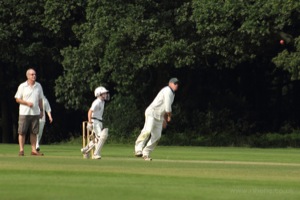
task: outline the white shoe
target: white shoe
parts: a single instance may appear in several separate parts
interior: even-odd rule
[[[101,156],[99,155],[94,155],[93,154],[92,159],[101,159]]]
[[[152,157],[151,159],[148,155],[144,155],[143,158],[145,161],[152,161]]]

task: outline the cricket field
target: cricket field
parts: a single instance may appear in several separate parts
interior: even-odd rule
[[[152,154],[153,161],[145,161],[141,158],[135,158],[133,145],[104,144],[101,160],[84,159],[80,151],[81,145],[60,144],[54,145],[41,145],[41,149],[45,156],[37,157],[30,155],[30,145],[26,144],[24,157],[18,157],[18,144],[0,144],[0,197],[4,200],[32,199],[45,200],[91,200],[95,199],[100,200],[182,200],[204,200],[208,199],[215,200],[254,200],[296,200],[300,199],[300,149],[291,148],[269,149],[226,147],[194,147],[158,146]]]

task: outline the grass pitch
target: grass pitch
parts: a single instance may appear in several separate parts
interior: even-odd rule
[[[133,145],[118,145],[106,144],[102,150],[102,160],[83,159],[80,150],[80,145],[41,145],[45,157],[36,157],[30,156],[30,146],[26,144],[24,157],[18,157],[18,144],[0,144],[0,197],[4,200],[29,199],[51,200],[70,199],[74,200],[81,199],[138,200],[147,199],[152,200],[164,199],[203,200],[207,199],[216,200],[230,199],[247,200],[259,199],[264,200],[300,199],[300,149],[263,149],[241,148],[217,148],[195,147],[172,147],[158,146],[152,154],[153,161],[147,162],[142,159],[133,157]]]

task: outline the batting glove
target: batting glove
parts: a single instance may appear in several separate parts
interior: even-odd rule
[[[93,126],[92,123],[88,123],[86,127],[88,129],[86,130],[92,131],[93,130]]]

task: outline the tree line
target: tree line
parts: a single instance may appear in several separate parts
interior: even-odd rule
[[[283,0],[181,0],[173,2],[162,0],[99,0],[79,0],[75,1],[43,0],[30,1],[22,0],[2,0],[0,4],[0,81],[1,142],[14,142],[16,138],[18,107],[13,98],[18,84],[24,81],[27,68],[32,67],[37,70],[37,79],[42,85],[53,109],[54,124],[46,128],[45,142],[55,142],[80,135],[82,121],[86,120],[86,113],[93,99],[93,90],[101,84],[110,90],[112,98],[106,107],[105,122],[109,128],[113,139],[120,141],[129,141],[137,135],[143,124],[144,110],[171,77],[178,77],[181,82],[180,88],[175,97],[173,120],[164,134],[168,139],[161,138],[167,144],[198,145],[238,145],[246,142],[251,138],[264,137],[270,133],[282,135],[293,134],[299,137],[300,101],[299,93],[300,11],[300,2]]]

